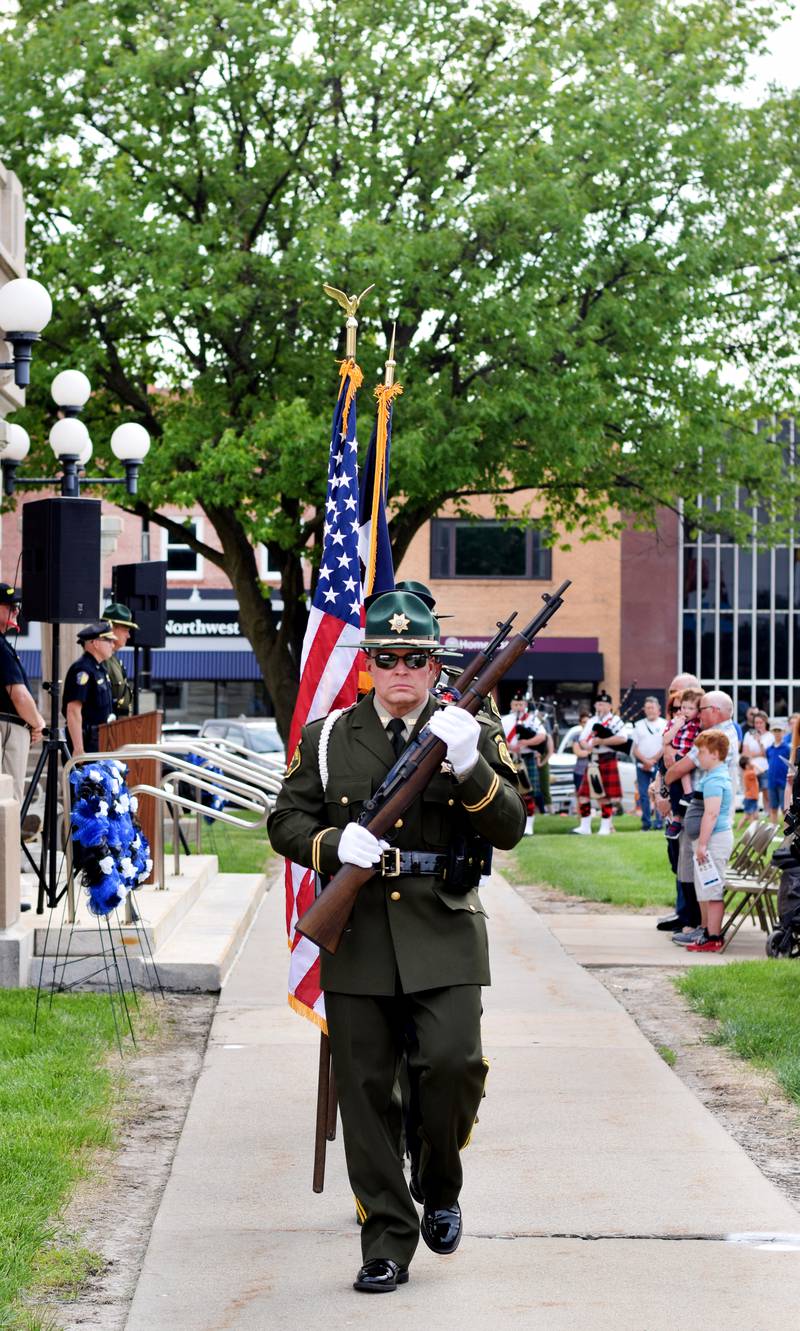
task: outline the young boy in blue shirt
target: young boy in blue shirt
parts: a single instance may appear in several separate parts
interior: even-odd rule
[[[726,761],[729,749],[728,737],[720,731],[712,729],[700,733],[695,741],[701,773],[694,790],[703,796],[703,812],[698,837],[692,841],[695,889],[701,913],[702,935],[687,947],[687,951],[720,952],[723,945],[721,933],[725,874],[733,845],[732,817],[733,813],[733,790]],[[716,871],[716,882],[709,884],[702,881],[711,867]]]

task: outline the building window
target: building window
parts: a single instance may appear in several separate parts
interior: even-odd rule
[[[163,556],[167,563],[167,578],[174,581],[201,579],[203,571],[203,561],[201,556],[185,542],[170,532],[164,531],[164,551]],[[202,540],[202,519],[194,518],[184,525],[196,539]]]
[[[799,707],[800,693],[794,682],[800,660],[800,544],[795,536],[789,543],[765,550],[759,549],[755,538],[735,546],[726,533],[704,533],[692,541],[683,528],[680,536],[682,581],[680,670],[697,674],[706,688],[720,688],[732,695],[740,721],[748,705],[754,704],[773,715],[786,715]],[[740,489],[737,507],[752,513],[755,530],[758,514]]]
[[[547,532],[533,525],[523,528],[498,520],[434,519],[431,523],[430,575],[432,579],[453,579],[458,578],[481,579],[552,580],[552,551],[545,543]]]

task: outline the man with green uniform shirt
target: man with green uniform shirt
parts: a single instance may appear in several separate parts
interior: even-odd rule
[[[106,669],[111,683],[113,704],[112,709],[117,718],[131,716],[133,692],[126,672],[118,657],[117,653],[127,646],[131,632],[139,626],[133,622],[130,609],[121,603],[115,602],[107,606],[102,616],[103,620],[110,624],[115,644],[114,653],[106,663]]]
[[[420,1120],[411,1187],[423,1207],[421,1235],[433,1252],[451,1254],[461,1241],[462,1221],[458,1200],[462,1182],[460,1151],[468,1140],[483,1091],[486,1068],[480,1041],[481,986],[490,983],[485,913],[476,888],[492,846],[511,848],[522,836],[526,815],[500,725],[485,711],[476,719],[460,708],[439,705],[429,692],[438,673],[439,629],[428,607],[410,592],[390,592],[368,606],[364,644],[375,688],[354,707],[305,727],[268,825],[273,848],[293,861],[314,868],[325,881],[344,863],[375,868],[375,876],[362,889],[336,955],[322,954],[321,974],[349,1175],[360,1217],[363,1260],[354,1288],[366,1292],[388,1292],[406,1280],[421,1228],[397,1148],[397,1111],[393,1091],[400,1058],[405,1050]],[[447,745],[446,763],[394,827],[391,847],[356,823],[364,803],[376,790],[403,748],[426,725]]]

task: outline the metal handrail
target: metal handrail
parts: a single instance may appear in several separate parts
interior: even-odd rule
[[[253,789],[255,801],[234,792],[230,801],[238,807],[261,812],[256,820],[244,820],[222,810],[217,810],[179,794],[170,787],[170,783],[175,780],[175,773],[169,773],[163,777],[159,786],[140,783],[131,790],[132,795],[142,793],[152,795],[162,806],[169,805],[173,824],[173,840],[174,872],[176,876],[180,873],[180,859],[179,810],[189,811],[234,826],[246,829],[264,826],[272,805],[264,792]],[[179,780],[212,793],[219,793],[219,784],[203,779],[194,767],[189,773],[180,775]],[[158,856],[157,873],[160,890],[165,890],[165,868],[164,807],[161,811],[162,823]]]
[[[160,786],[141,783],[130,790],[130,794],[146,793],[152,796],[159,802],[161,818],[161,832],[156,869],[159,889],[165,889],[164,822],[164,805],[168,803],[235,826],[251,828],[264,825],[273,803],[271,791],[250,781],[238,781],[237,776],[252,776],[252,764],[243,764],[227,757],[208,747],[205,755],[222,764],[222,770],[200,776],[203,769],[175,754],[174,747],[189,754],[207,746],[193,741],[174,741],[166,746],[156,744],[126,745],[117,750],[73,755],[64,766],[62,773],[62,797],[66,821],[70,804],[69,776],[76,767],[94,762],[120,759],[160,761],[168,757],[174,770],[163,776]],[[223,790],[237,807],[262,810],[257,821],[247,821],[189,799],[165,787],[178,776],[179,780],[214,793]],[[66,836],[67,889],[70,921],[74,920],[75,906],[71,836]]]

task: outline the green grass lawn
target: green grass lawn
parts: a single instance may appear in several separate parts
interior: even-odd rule
[[[31,1286],[47,1266],[50,1284],[57,1269],[75,1268],[75,1253],[62,1257],[46,1246],[53,1233],[52,1223],[93,1148],[110,1145],[113,1139],[111,1110],[116,1096],[114,1075],[103,1063],[116,1038],[109,999],[103,995],[84,994],[56,995],[51,1010],[47,997],[41,1006],[38,1032],[33,1033],[34,990],[0,990],[0,1328],[27,1330],[40,1324],[17,1301],[18,1294]]]
[[[773,1073],[782,1087],[793,1100],[800,1103],[800,964],[795,960],[744,961],[713,968],[693,967],[675,981],[677,988],[697,1011],[719,1023],[713,1042],[728,1046],[742,1057]]]
[[[265,826],[248,829],[239,828],[217,821],[208,823],[203,820],[201,835],[201,853],[218,855],[220,873],[262,873],[273,853],[269,844]],[[188,838],[191,851],[195,851],[194,830],[193,826]],[[248,817],[246,813],[239,811],[235,816]],[[169,841],[166,853],[170,855],[172,847]],[[167,863],[167,869],[171,872],[171,863]],[[171,826],[168,821],[167,826],[168,832]]]
[[[641,832],[639,819],[628,815],[613,819],[616,833],[609,837],[579,837],[568,834],[576,819],[553,816],[536,817],[534,837],[525,837],[511,854],[512,868],[509,875],[512,882],[543,884],[586,899],[633,907],[656,906],[668,907],[674,903],[675,881],[669,869],[664,837],[660,832]]]

